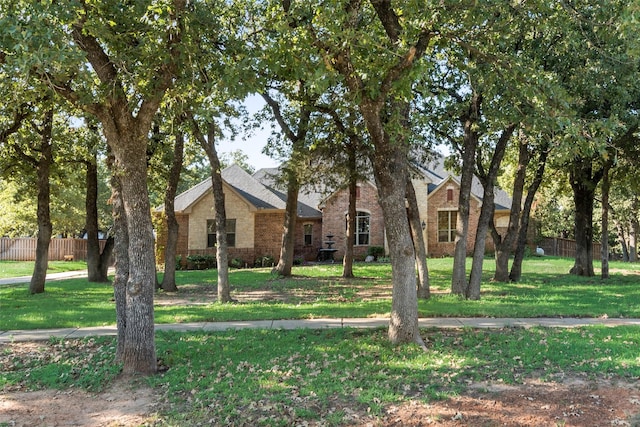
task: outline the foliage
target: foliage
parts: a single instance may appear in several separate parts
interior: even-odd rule
[[[265,255],[255,259],[254,266],[257,267],[273,267],[275,259],[273,256],[269,255]]]
[[[384,247],[376,246],[370,246],[367,251],[367,255],[373,256],[376,261],[385,254],[385,250]]]
[[[215,255],[207,254],[196,254],[192,255],[188,255],[186,258],[187,262],[187,269],[191,270],[192,269],[200,270],[205,269],[215,268],[216,264],[216,259]]]
[[[239,269],[244,267],[244,260],[241,258],[234,258],[229,261],[229,266],[235,268]]]

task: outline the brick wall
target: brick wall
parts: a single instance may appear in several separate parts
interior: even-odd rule
[[[428,203],[427,227],[426,232],[428,241],[427,246],[427,252],[429,257],[436,257],[451,256],[454,254],[455,246],[454,242],[438,242],[438,211],[443,210],[453,210],[457,212],[459,195],[459,186],[455,181],[451,180],[438,188],[435,192],[430,195]],[[474,246],[478,220],[480,213],[481,204],[476,198],[472,197],[470,202],[469,225],[469,230],[467,238],[467,254],[472,255]],[[498,213],[496,216],[496,221],[498,232],[502,234],[506,231],[505,216],[508,223],[508,212],[506,213]],[[494,243],[489,233],[487,235],[485,252],[493,252],[495,249]],[[448,188],[452,190],[452,199],[448,201],[447,192]]]
[[[348,190],[344,189],[337,192],[328,199],[323,210],[322,235],[324,241],[329,233],[334,235],[333,239],[336,243],[332,246],[338,250],[335,254],[335,259],[341,259],[344,255],[346,235],[346,215],[348,211],[348,201],[349,197]],[[384,221],[381,208],[378,202],[378,196],[377,189],[369,182],[365,182],[360,184],[359,197],[356,203],[356,210],[361,210],[370,213],[370,241],[368,246],[354,246],[354,255],[358,258],[365,258],[369,246],[385,246],[384,233]]]
[[[255,257],[268,255],[273,257],[278,262],[282,240],[282,234],[284,219],[284,211],[280,212],[257,212],[255,215]]]
[[[236,219],[236,248],[254,248],[254,214],[250,209],[249,205],[241,198],[231,191],[225,186],[225,210],[227,219]],[[188,247],[192,250],[207,249],[207,220],[211,220],[215,219],[213,208],[214,203],[212,193],[208,193],[192,207],[189,220]]]
[[[307,261],[313,261],[317,259],[318,249],[324,246],[323,244],[322,227],[322,218],[298,218],[296,222],[294,256],[297,257],[301,257]],[[304,226],[308,224],[312,226],[312,241],[310,245],[305,245],[304,238]]]

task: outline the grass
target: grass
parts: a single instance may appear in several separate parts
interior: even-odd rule
[[[14,277],[29,276],[33,275],[34,266],[34,262],[18,261],[0,261],[0,279],[5,279]],[[49,261],[48,266],[48,273],[56,273],[80,270],[87,270],[86,262],[82,261]]]
[[[472,384],[487,382],[518,384],[531,377],[546,381],[575,376],[585,379],[602,378],[636,381],[640,378],[640,361],[636,349],[640,341],[639,330],[633,327],[591,327],[577,329],[429,330],[421,331],[428,340],[429,350],[425,352],[416,346],[397,347],[390,344],[384,329],[276,330],[235,330],[213,333],[157,333],[157,351],[165,372],[147,379],[148,383],[158,393],[163,404],[157,425],[258,425],[281,426],[315,423],[322,425],[356,424],[353,413],[375,418],[383,414],[386,407],[412,401],[425,402],[461,394]],[[114,380],[118,372],[109,362],[115,343],[113,336],[93,339],[56,341],[40,344],[42,357],[20,361],[6,352],[0,355],[0,388],[66,388],[72,385],[97,391]]]
[[[637,354],[640,332],[636,327],[587,327],[566,330],[545,328],[486,330],[422,330],[429,348],[426,352],[414,345],[396,347],[389,343],[385,329],[271,330],[234,330],[206,333],[157,332],[157,352],[163,372],[146,380],[162,402],[154,426],[253,425],[282,426],[312,424],[336,426],[375,422],[389,406],[412,402],[426,402],[464,393],[471,384],[490,382],[517,384],[528,378],[550,381],[566,377],[597,378],[636,381],[640,378],[640,359]],[[219,304],[209,301],[215,293],[215,273],[208,271],[178,272],[180,293],[173,295],[158,294],[158,300],[183,299],[188,305],[157,305],[156,318],[158,322],[323,317],[362,317],[388,314],[390,303],[390,269],[388,264],[357,264],[355,272],[359,279],[340,279],[340,266],[323,265],[294,268],[295,277],[284,279],[273,277],[268,270],[233,270],[230,276],[234,295],[260,293],[262,300],[235,304]],[[447,294],[450,279],[451,259],[429,260],[432,298],[419,304],[422,316],[594,316],[599,315],[640,317],[637,265],[612,263],[612,279],[568,277],[571,260],[551,258],[525,260],[523,282],[516,284],[490,283],[492,262],[487,261],[481,301],[465,301]],[[22,353],[11,345],[0,350],[0,390],[79,387],[99,392],[116,378],[120,367],[112,363],[115,337],[100,337],[81,340],[51,340]],[[0,287],[0,328],[110,324],[114,322],[112,290],[108,284],[89,284],[81,278],[47,283],[46,294],[29,295],[24,285]],[[282,295],[283,301],[268,301],[265,295]]]
[[[362,317],[388,316],[391,305],[390,264],[357,264],[354,268],[357,279],[342,279],[340,265],[316,265],[293,268],[294,278],[279,278],[271,275],[269,269],[231,270],[232,295],[256,295],[257,300],[234,304],[215,303],[216,271],[181,271],[177,273],[179,293],[175,294],[159,294],[157,300],[165,302],[154,309],[156,323],[172,323],[244,320]],[[486,261],[481,301],[467,301],[449,294],[452,259],[429,260],[432,298],[419,302],[420,317],[600,317],[640,317],[639,265],[611,263],[612,277],[607,280],[570,276],[566,273],[572,265],[571,260],[558,258],[532,258],[525,261],[522,281],[518,283],[495,283],[490,281],[493,265],[491,260]],[[116,323],[112,287],[107,284],[91,284],[82,278],[47,282],[45,294],[29,295],[26,285],[0,286],[0,330],[102,326]]]

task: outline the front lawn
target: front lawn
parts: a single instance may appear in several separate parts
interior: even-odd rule
[[[354,269],[357,279],[340,278],[341,266],[334,264],[295,267],[291,279],[272,276],[269,269],[231,270],[230,277],[233,296],[239,303],[227,304],[216,303],[216,271],[177,271],[179,292],[174,294],[159,292],[156,298],[156,323],[246,320],[361,317],[388,316],[391,304],[391,273],[389,264],[357,264]],[[432,299],[418,302],[420,317],[546,317],[551,316],[600,317],[640,317],[640,294],[638,264],[611,263],[612,277],[604,282],[599,277],[585,278],[570,276],[566,273],[572,265],[572,260],[546,257],[525,259],[523,279],[520,283],[491,283],[493,260],[487,260],[481,301],[466,301],[449,294],[452,262],[451,258],[429,260]],[[105,284],[91,284],[78,278],[47,283],[45,294],[29,295],[26,284],[0,287],[0,330],[93,326],[115,324],[115,316],[112,286]]]

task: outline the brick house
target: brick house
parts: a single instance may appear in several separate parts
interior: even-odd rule
[[[258,257],[271,256],[277,261],[280,251],[285,210],[285,195],[255,179],[260,178],[266,183],[269,178],[269,170],[263,170],[253,176],[237,165],[232,165],[222,171],[223,187],[227,220],[227,239],[229,247],[229,259],[241,259],[245,265],[252,266]],[[177,253],[184,261],[188,255],[204,254],[215,255],[215,216],[213,210],[213,195],[210,177],[175,198],[175,212],[179,227]],[[318,202],[301,194],[298,205],[298,219],[296,227],[296,237],[295,254],[309,259],[315,259],[317,249],[321,244],[321,212],[312,206]],[[162,243],[166,242],[165,227],[159,227],[158,232],[158,247],[162,249]]]
[[[280,253],[285,206],[286,194],[276,183],[277,169],[263,169],[251,175],[238,166],[234,165],[222,171],[228,223],[229,259],[238,258],[251,266],[257,257],[272,256],[276,261]],[[458,208],[459,178],[447,171],[442,156],[413,169],[412,181],[415,189],[427,252],[431,258],[453,255],[456,223]],[[344,255],[348,201],[348,190],[341,189],[324,196],[314,191],[300,191],[296,229],[295,256],[309,261],[317,259],[319,248],[326,248],[328,239],[332,241],[336,260]],[[213,199],[210,178],[176,197],[175,208],[180,228],[178,255],[215,254],[213,220]],[[387,247],[382,211],[378,201],[377,187],[371,180],[358,183],[356,207],[357,215],[354,253],[357,259],[364,259],[370,246]],[[466,251],[472,254],[475,237],[475,229],[482,202],[482,186],[474,177],[470,210],[470,228]],[[495,191],[496,207],[494,221],[499,231],[507,228],[511,202],[509,196],[498,187]],[[487,235],[487,252],[494,251],[493,240]],[[164,239],[160,232],[158,242]]]
[[[428,256],[433,257],[453,256],[460,184],[458,178],[445,169],[443,156],[433,160],[413,169],[412,180],[416,195],[423,230],[422,230]],[[357,214],[355,256],[363,259],[370,246],[386,246],[382,212],[377,200],[378,195],[375,183],[369,181],[358,184],[356,207]],[[332,234],[338,250],[334,255],[339,259],[343,256],[345,244],[346,216],[348,205],[348,190],[344,189],[332,194],[321,202],[323,235]],[[482,204],[483,187],[474,176],[470,209],[470,227],[467,242],[467,253],[472,254],[475,240],[475,231]],[[511,201],[507,193],[496,187],[494,221],[499,231],[507,230]],[[494,249],[493,240],[487,235],[486,251],[491,253]]]

